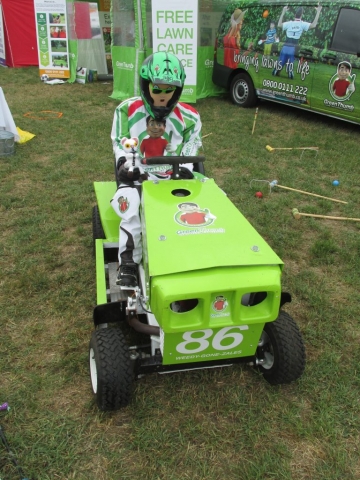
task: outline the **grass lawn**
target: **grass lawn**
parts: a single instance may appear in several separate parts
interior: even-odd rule
[[[28,478],[40,480],[143,480],[356,480],[360,478],[360,381],[359,360],[360,222],[303,217],[296,221],[291,214],[293,207],[304,213],[360,218],[360,127],[277,104],[261,102],[253,135],[254,110],[238,109],[225,97],[200,100],[196,106],[202,116],[206,175],[211,176],[284,261],[283,290],[291,292],[293,301],[285,307],[299,325],[306,345],[307,365],[303,378],[288,386],[272,387],[247,366],[143,377],[137,381],[132,403],[124,409],[111,414],[99,412],[92,397],[88,368],[88,345],[93,328],[92,313],[96,300],[92,231],[93,181],[113,181],[113,162],[110,135],[113,113],[118,102],[110,98],[113,83],[47,85],[40,82],[37,68],[0,70],[0,83],[17,127],[37,135],[29,142],[16,146],[15,155],[0,158],[1,286],[0,293],[0,404],[7,401],[12,409],[0,414],[0,422],[11,449]],[[20,477],[5,447],[0,443],[0,477],[7,480]],[[266,182],[276,179],[282,185],[349,202],[343,204],[275,187],[270,193]],[[268,152],[266,148],[319,146],[319,151],[283,150]],[[266,193],[262,199],[254,197],[257,189]],[[336,179],[341,183],[336,187],[331,183]]]

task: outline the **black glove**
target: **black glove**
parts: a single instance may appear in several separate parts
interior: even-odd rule
[[[194,177],[193,173],[187,168],[182,166],[180,166],[179,169],[179,174],[181,179],[193,179]]]
[[[132,175],[129,176],[129,170],[124,168],[124,165],[126,161],[126,157],[120,157],[117,161],[117,178],[119,182],[127,184],[130,184],[135,181],[138,181],[140,177],[140,172],[138,168],[134,168]]]

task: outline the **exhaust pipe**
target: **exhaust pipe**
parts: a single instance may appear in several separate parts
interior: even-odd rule
[[[127,321],[130,326],[136,331],[140,333],[143,333],[147,335],[152,335],[159,336],[160,334],[160,328],[156,326],[151,325],[142,323],[134,312],[129,312],[127,316]]]

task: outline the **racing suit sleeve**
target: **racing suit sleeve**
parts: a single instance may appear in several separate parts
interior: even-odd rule
[[[111,135],[113,150],[116,161],[118,161],[120,157],[124,157],[125,153],[122,147],[121,143],[121,139],[124,137],[130,138],[129,127],[128,114],[128,110],[129,100],[126,100],[119,105],[115,110],[113,120]]]
[[[192,113],[192,117],[191,121],[185,119],[186,127],[183,134],[184,142],[181,151],[181,155],[188,156],[197,156],[200,149],[202,145],[201,134],[202,125],[199,114],[195,109]],[[185,167],[191,171],[193,171],[193,163],[185,163],[181,166]]]

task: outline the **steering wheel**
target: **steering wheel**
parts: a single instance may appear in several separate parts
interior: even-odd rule
[[[172,176],[171,174],[171,179],[177,180],[180,179],[180,164],[189,163],[197,164],[198,163],[202,163],[206,160],[204,156],[160,156],[158,157],[152,157],[146,158],[146,163],[149,165],[171,165],[173,169]]]

